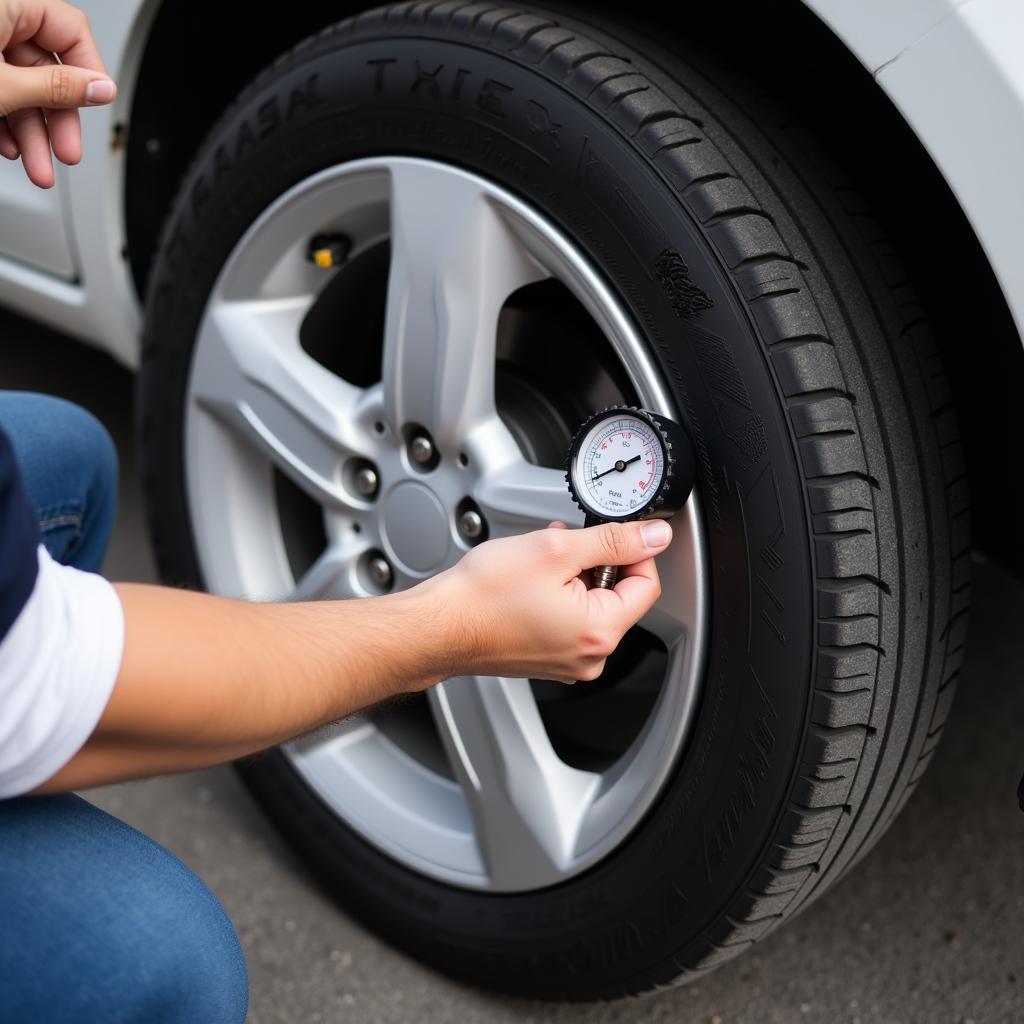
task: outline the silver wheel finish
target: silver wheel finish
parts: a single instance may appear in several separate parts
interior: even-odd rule
[[[606,335],[645,407],[671,417],[674,411],[666,389],[630,319],[596,271],[561,231],[526,204],[492,183],[443,163],[410,158],[376,158],[340,165],[301,182],[268,208],[234,248],[211,294],[196,339],[186,411],[186,475],[195,542],[206,585],[213,592],[256,599],[354,598],[377,594],[385,563],[391,589],[406,588],[455,563],[472,544],[456,509],[468,495],[494,538],[540,528],[555,519],[582,525],[560,471],[529,463],[496,411],[494,386],[496,319],[509,294],[525,285],[554,276],[571,291]],[[284,752],[321,798],[355,830],[402,863],[433,878],[469,888],[501,892],[532,890],[558,883],[596,863],[623,842],[650,806],[683,748],[695,705],[706,629],[706,557],[697,497],[674,520],[676,540],[659,562],[664,595],[642,625],[662,640],[668,650],[667,673],[646,724],[628,750],[605,772],[583,771],[564,762],[553,748],[528,680],[467,677],[449,680],[429,693],[430,704],[455,780],[430,770],[364,715],[288,744]],[[352,240],[352,256],[391,239],[382,383],[362,390],[342,380],[306,354],[299,342],[300,323],[331,275],[305,259],[310,236],[337,232]],[[287,476],[323,508],[328,547],[300,580],[293,579],[274,497],[272,466]],[[411,424],[430,432],[432,449],[421,462],[402,430]],[[376,490],[353,484],[352,462],[375,467]]]

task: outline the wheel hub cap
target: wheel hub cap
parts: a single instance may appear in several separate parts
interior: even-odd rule
[[[387,497],[383,515],[383,533],[396,558],[414,571],[423,572],[440,568],[446,562],[450,545],[450,533],[445,508],[429,488],[415,481],[405,481],[393,488]]]

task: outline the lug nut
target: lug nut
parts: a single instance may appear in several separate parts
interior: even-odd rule
[[[409,444],[409,453],[412,460],[420,465],[426,465],[433,459],[435,452],[434,446],[431,440],[424,435],[416,435]]]
[[[484,522],[480,513],[472,509],[469,509],[461,513],[458,520],[458,527],[461,534],[467,539],[472,540],[476,540],[483,534],[484,528]]]
[[[353,479],[353,484],[356,492],[365,497],[373,497],[377,492],[379,485],[379,479],[376,470],[370,466],[363,466],[355,472]]]
[[[367,564],[367,570],[370,578],[376,586],[387,587],[391,584],[393,577],[391,566],[385,558],[381,556],[375,556],[370,558]]]

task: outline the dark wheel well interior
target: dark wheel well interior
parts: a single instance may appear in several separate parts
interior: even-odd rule
[[[892,103],[845,46],[798,0],[721,0],[715,5],[651,5],[632,28],[657,36],[663,46],[680,37],[717,63],[739,71],[791,111],[827,149],[865,195],[899,251],[933,321],[955,391],[968,452],[976,544],[1019,571],[1024,571],[1024,548],[1017,535],[1024,480],[1007,470],[1005,450],[1016,447],[1019,429],[1016,411],[1024,378],[1024,351],[1004,298],[971,227],[938,170]],[[245,84],[282,52],[319,29],[373,4],[316,0],[290,6],[287,17],[256,17],[260,7],[234,0],[206,6],[201,34],[195,31],[195,6],[186,0],[165,0],[153,23],[141,65],[127,137],[126,245],[136,287],[144,295],[161,228],[183,175],[209,129]],[[186,102],[166,84],[180,75],[183,54],[188,65],[192,101]],[[621,6],[603,2],[578,6],[614,21],[623,19]]]

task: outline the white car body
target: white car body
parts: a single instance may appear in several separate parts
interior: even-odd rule
[[[963,208],[989,260],[1020,333],[1024,336],[1024,265],[1018,250],[1024,217],[1024,62],[1020,58],[1024,29],[1024,4],[1013,0],[803,0],[871,73],[920,139]],[[0,303],[101,347],[129,366],[137,365],[142,308],[125,255],[125,148],[115,126],[130,123],[134,88],[147,39],[161,0],[81,0],[109,69],[119,82],[119,99],[111,106],[83,113],[85,159],[78,168],[58,168],[56,188],[44,193],[28,183],[19,165],[0,165]]]

